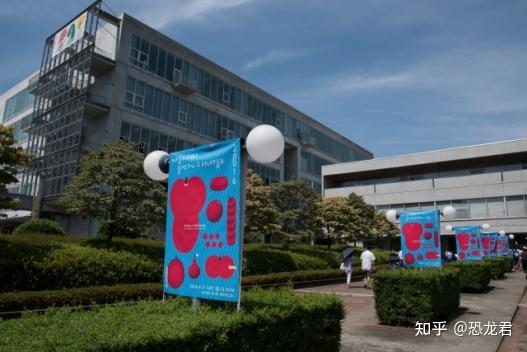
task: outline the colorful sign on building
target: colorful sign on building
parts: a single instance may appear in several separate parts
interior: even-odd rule
[[[456,240],[457,250],[457,257],[459,261],[468,260],[482,260],[483,254],[483,246],[481,242],[480,233],[480,226],[464,226],[462,227],[455,227]]]
[[[497,251],[497,255],[500,256],[506,256],[511,254],[510,251],[508,238],[505,236],[497,236],[496,245]]]
[[[241,192],[240,140],[236,139],[177,152],[170,154],[164,273],[164,293],[208,299],[238,302],[240,294],[242,235],[240,218],[241,214],[240,206]]]
[[[434,210],[429,211],[413,212],[404,212],[400,214],[401,240],[401,245],[404,264],[410,267],[441,267],[441,251],[440,230],[439,211]]]
[[[494,257],[498,255],[497,252],[496,244],[497,240],[497,233],[486,233],[482,232],[480,236],[483,246],[484,251],[483,255],[486,257]]]
[[[71,22],[56,33],[54,37],[52,54],[52,58],[54,57],[70,46],[78,40],[84,37],[87,19],[87,12],[85,12],[79,16]]]

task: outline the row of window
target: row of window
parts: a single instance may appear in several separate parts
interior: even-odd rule
[[[28,139],[28,133],[21,131],[22,127],[27,125],[27,124],[31,123],[32,116],[30,113],[29,115],[17,121],[14,124],[10,125],[14,127],[13,133],[16,145],[17,144],[21,144],[27,141]]]
[[[379,211],[385,211],[389,209],[395,209],[400,212],[405,211],[409,212],[436,209],[441,209],[448,205],[453,205],[456,209],[456,219],[471,219],[490,218],[513,217],[518,217],[527,216],[527,195],[519,195],[517,196],[496,197],[472,199],[441,201],[403,204],[381,205],[377,205],[376,208]]]
[[[32,106],[34,102],[35,96],[29,93],[27,88],[26,88],[6,100],[3,115],[3,123],[5,123],[9,120],[16,115]]]
[[[343,182],[341,187],[348,187],[368,185],[396,183],[401,182],[421,180],[442,178],[466,176],[502,172],[523,170],[527,170],[527,161],[519,162],[473,168],[466,168],[443,171],[417,174],[406,174],[395,177],[388,177],[365,179],[356,179]]]
[[[129,62],[136,66],[149,71],[158,76],[173,82],[175,78],[193,82],[199,94],[211,99],[244,115],[251,117],[260,122],[274,125],[282,130],[284,134],[302,142],[306,140],[313,141],[316,148],[337,158],[342,161],[362,160],[370,157],[361,150],[354,150],[350,147],[338,142],[319,131],[295,119],[291,116],[269,105],[245,91],[234,86],[211,73],[200,68],[187,61],[180,58],[136,35],[132,35],[130,49]]]
[[[271,183],[275,183],[280,182],[280,169],[271,168],[255,162],[249,161],[248,164],[248,169],[252,170],[261,177],[265,185],[270,185]]]
[[[208,110],[162,90],[130,77],[127,78],[124,106],[131,110],[137,111],[180,127],[185,128],[196,133],[210,138],[215,140],[220,139],[228,139],[236,137],[246,137],[252,127],[243,125],[235,121]]]
[[[323,165],[333,164],[329,161],[312,154],[303,150],[301,152],[301,165],[300,167],[302,171],[313,174],[319,176],[321,175],[321,169]]]

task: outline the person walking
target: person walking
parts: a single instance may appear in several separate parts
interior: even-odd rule
[[[527,278],[527,246],[525,246],[524,245],[523,250],[520,256],[524,273],[526,274],[526,280]]]
[[[398,254],[396,251],[392,250],[389,255],[389,256],[388,260],[391,268],[393,269],[397,269],[400,267],[399,263],[399,259]]]
[[[350,288],[351,286],[352,268],[353,263],[351,254],[349,256],[344,259],[344,272],[346,273],[347,277],[347,288]]]
[[[373,270],[374,266],[375,258],[374,254],[371,251],[371,247],[368,246],[366,251],[362,252],[362,253],[360,257],[361,261],[361,266],[364,276],[364,287],[367,288],[371,288],[371,274]]]

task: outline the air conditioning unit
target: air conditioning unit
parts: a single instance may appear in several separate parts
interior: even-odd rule
[[[187,113],[182,111],[179,111],[178,114],[178,125],[182,125],[186,126],[187,120]]]
[[[227,104],[230,104],[230,96],[229,92],[225,92],[224,90],[223,95],[223,102]]]
[[[299,132],[299,141],[302,145],[303,146],[307,148],[313,147],[316,145],[316,141],[314,137],[309,134],[305,132]]]
[[[196,92],[198,85],[197,80],[184,76],[181,70],[174,68],[174,76],[172,84],[174,88],[182,93],[187,94],[192,94]]]

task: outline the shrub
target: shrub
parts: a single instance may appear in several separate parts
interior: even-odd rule
[[[375,307],[379,319],[382,324],[395,325],[413,325],[417,322],[430,322],[445,319],[457,311],[460,301],[460,291],[459,270],[453,268],[449,269],[418,269],[384,270],[376,274],[374,283]]]
[[[341,321],[344,317],[343,304],[338,296],[321,294],[297,295],[290,290],[256,290],[244,293],[242,297],[242,310],[238,312],[231,305],[216,309],[204,303],[198,310],[192,309],[189,299],[171,299],[165,302],[141,302],[132,306],[120,305],[73,313],[67,309],[58,309],[41,316],[30,315],[18,320],[8,320],[0,322],[0,351],[41,351],[45,350],[62,351],[165,351],[169,350],[188,351],[218,350],[223,351],[338,351],[340,346]]]
[[[459,262],[454,262],[447,265],[450,267],[454,267],[459,269],[460,275],[461,292],[483,292],[488,286],[491,280],[491,264],[483,261],[461,261]]]
[[[20,225],[15,229],[13,233],[14,235],[31,234],[39,234],[64,235],[64,233],[61,229],[58,223],[54,221],[46,219],[32,219]]]
[[[269,274],[269,273],[290,271],[303,270],[330,269],[332,265],[318,258],[299,253],[270,249],[256,249],[243,251],[245,259],[243,269],[243,274],[246,275]],[[335,269],[339,265],[335,265]]]
[[[513,262],[513,258],[510,256],[504,256],[500,257],[505,263],[506,272],[512,272],[513,270],[514,265]]]
[[[505,277],[505,275],[507,268],[507,263],[500,257],[493,257],[491,258],[485,258],[484,261],[489,262],[491,265],[491,273],[492,279],[496,280],[497,279],[501,279]]]

